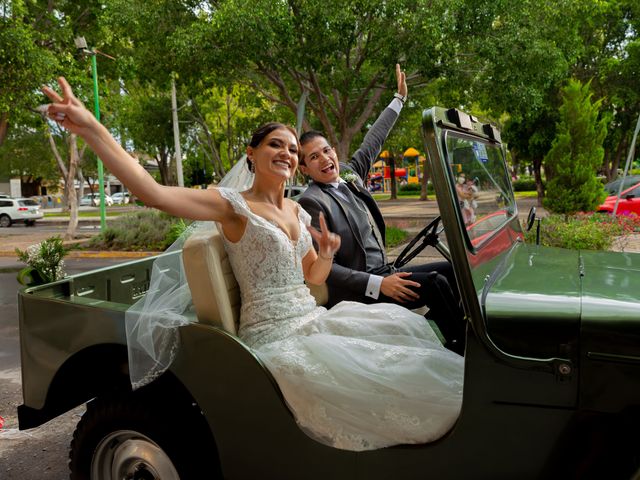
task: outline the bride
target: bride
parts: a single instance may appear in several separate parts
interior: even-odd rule
[[[198,190],[160,185],[130,156],[74,95],[65,78],[59,78],[62,95],[47,87],[42,90],[52,101],[47,110],[48,116],[73,133],[80,135],[129,190],[146,204],[178,217],[217,221],[241,292],[242,301],[239,336],[261,359],[276,379],[299,425],[308,435],[330,446],[350,450],[369,450],[402,443],[422,443],[434,440],[446,433],[456,421],[461,408],[464,358],[444,348],[424,318],[398,305],[343,302],[328,310],[317,306],[305,283],[322,284],[328,276],[334,254],[340,246],[340,238],[328,230],[322,217],[320,232],[310,227],[310,217],[298,204],[284,197],[285,182],[294,174],[298,164],[298,140],[294,130],[279,123],[266,124],[255,132],[247,149],[247,168],[255,175],[252,185],[244,191],[228,188]],[[318,253],[313,247],[312,238],[318,244]]]

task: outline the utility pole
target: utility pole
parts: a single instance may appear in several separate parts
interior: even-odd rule
[[[184,185],[181,151],[179,133],[178,117],[177,112],[178,111],[175,81],[175,76],[172,75],[171,84],[172,115],[175,151],[175,157],[177,178],[178,186],[183,187]]]
[[[100,112],[97,68],[97,60],[96,58],[98,54],[102,55],[112,60],[116,59],[95,49],[89,49],[86,41],[84,37],[76,37],[74,42],[77,49],[80,53],[91,56],[91,61],[93,82],[94,104],[94,115],[100,123]],[[98,181],[99,185],[100,211],[100,217],[101,231],[105,232],[106,226],[106,206],[104,184],[104,170],[103,163],[100,158],[97,158]]]

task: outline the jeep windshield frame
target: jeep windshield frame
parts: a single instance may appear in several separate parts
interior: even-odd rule
[[[486,322],[485,299],[499,273],[507,267],[512,252],[520,246],[524,246],[522,230],[519,223],[517,206],[506,167],[506,152],[497,128],[459,110],[433,107],[423,112],[423,138],[450,256],[466,317],[477,339],[496,360],[515,368],[538,371],[562,376],[564,371],[573,371],[572,362],[565,358],[532,358],[510,354],[499,348],[489,336]],[[456,187],[463,165],[471,172],[477,172],[478,184],[488,193],[483,200],[482,195],[477,198],[480,216],[473,222],[466,222],[463,211],[464,204]],[[484,221],[486,227],[476,230]]]

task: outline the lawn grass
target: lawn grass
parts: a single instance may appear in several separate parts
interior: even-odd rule
[[[515,197],[516,199],[521,198],[530,198],[537,197],[537,191],[522,191],[518,192],[515,192]]]
[[[50,213],[45,212],[44,215],[47,218],[69,218],[70,214],[67,212],[48,212]],[[79,211],[78,214],[79,217],[100,217],[100,211]],[[123,214],[125,212],[119,211],[107,211],[105,212],[107,217],[113,217],[118,216]]]
[[[408,232],[397,227],[387,226],[386,229],[386,248],[389,249],[393,248],[398,245],[405,241],[408,235]]]
[[[375,193],[371,196],[377,201],[383,201],[390,200],[390,193]],[[414,194],[410,194],[398,195],[397,200],[405,199],[412,200],[420,200],[420,192]],[[428,196],[428,200],[431,201],[436,199],[435,194],[431,193]]]

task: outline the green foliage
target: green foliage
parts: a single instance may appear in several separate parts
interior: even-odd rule
[[[41,47],[46,39],[44,30],[38,30],[38,25],[29,14],[29,8],[33,2],[26,2],[22,0],[0,1],[0,77],[2,81],[2,87],[0,91],[0,114],[16,115],[20,111],[33,103],[44,73],[52,70],[56,63],[56,59],[50,50]]]
[[[535,179],[531,177],[526,176],[522,176],[513,182],[513,188],[514,192],[535,191],[536,187]]]
[[[421,184],[417,183],[410,184],[404,185],[399,186],[397,194],[399,197],[406,196],[419,196],[421,192]],[[431,195],[435,194],[435,190],[433,184],[429,181],[427,184],[427,194]]]
[[[27,267],[20,271],[17,278],[20,283],[24,285],[36,285],[53,282],[62,278],[65,276],[63,258],[66,256],[67,252],[60,237],[50,237],[40,243],[29,246],[25,251],[16,248],[16,253],[20,261],[26,263]]]
[[[547,177],[552,177],[547,183],[547,195],[544,206],[554,213],[573,214],[580,211],[591,211],[604,200],[605,196],[601,182],[597,179],[597,170],[601,167],[604,155],[603,142],[606,135],[607,118],[598,119],[601,101],[591,102],[590,83],[584,85],[579,81],[571,80],[563,90],[563,102],[560,108],[560,122],[557,127],[557,133],[551,149],[544,159],[547,170]]]
[[[395,89],[394,65],[399,59],[411,71],[419,73],[413,80],[436,78],[440,68],[438,50],[445,41],[441,26],[451,4],[442,0],[431,2],[428,9],[413,0],[393,0],[388,2],[351,0],[310,0],[291,2],[274,2],[270,0],[227,0],[216,3],[216,8],[172,36],[173,45],[178,52],[179,69],[189,72],[190,83],[196,79],[212,78],[215,71],[220,84],[242,82],[295,115],[302,91],[309,93],[306,109],[307,127],[322,129],[341,154],[346,152],[354,138],[380,110]]]
[[[184,221],[153,209],[147,209],[123,215],[117,219],[113,220],[105,231],[92,238],[87,248],[114,250],[150,251],[162,251],[172,244],[187,226]]]
[[[415,193],[415,192],[419,193],[421,190],[421,185],[417,183],[408,183],[400,186],[399,189],[402,192],[408,192]]]
[[[405,241],[408,235],[407,231],[397,228],[398,227],[387,226],[385,232],[386,245],[387,249],[391,249]]]
[[[617,238],[623,235],[640,231],[640,217],[622,215],[614,217],[608,214],[594,213],[592,214],[581,214],[570,216],[555,214],[547,217],[542,220],[540,236],[540,243],[545,246],[550,246],[571,249],[600,250],[607,250],[611,248]],[[536,234],[535,227],[524,235],[528,242],[534,243]]]

